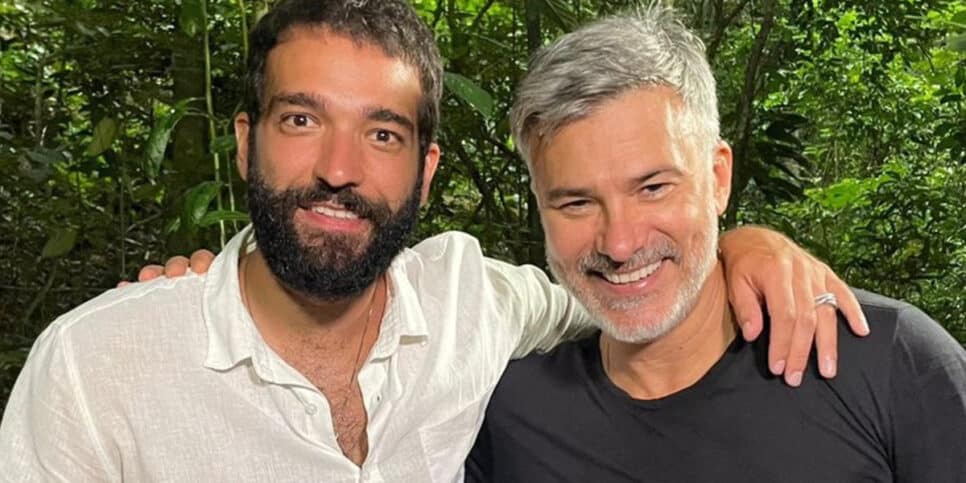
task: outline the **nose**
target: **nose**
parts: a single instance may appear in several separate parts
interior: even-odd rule
[[[607,256],[615,262],[620,263],[628,261],[637,251],[640,247],[639,240],[639,234],[642,230],[641,222],[625,210],[619,209],[613,209],[605,212],[601,223],[596,242],[598,252]]]
[[[363,165],[364,161],[361,144],[361,140],[349,132],[333,129],[323,140],[324,144],[315,163],[314,173],[317,178],[322,180],[335,189],[358,186],[362,182],[364,175]]]

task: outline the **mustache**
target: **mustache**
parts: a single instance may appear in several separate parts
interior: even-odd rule
[[[680,252],[674,244],[668,239],[662,239],[650,246],[644,247],[635,252],[628,260],[622,262],[616,261],[607,255],[595,251],[579,259],[577,267],[582,272],[610,273],[620,271],[632,271],[665,259],[670,259],[676,262],[680,261]]]

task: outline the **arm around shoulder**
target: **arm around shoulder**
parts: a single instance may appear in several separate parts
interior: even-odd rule
[[[519,331],[519,338],[512,358],[520,358],[535,350],[548,350],[562,342],[581,337],[593,330],[589,317],[583,307],[560,286],[552,282],[544,272],[532,265],[515,266],[489,258],[487,272],[497,298],[504,301],[505,311],[504,315]]]

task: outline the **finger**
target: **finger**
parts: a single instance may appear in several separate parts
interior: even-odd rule
[[[147,265],[140,270],[137,279],[139,282],[143,282],[151,280],[159,277],[164,274],[164,267],[157,265]]]
[[[870,332],[870,328],[867,319],[862,310],[861,306],[851,289],[843,281],[832,273],[827,279],[826,284],[830,291],[836,296],[839,308],[845,317],[853,333],[860,336],[867,336]]]
[[[803,275],[795,278],[801,282],[796,283],[793,291],[795,298],[795,319],[788,350],[784,375],[786,383],[793,387],[798,387],[801,383],[815,337],[817,321],[813,302],[814,298],[811,279],[806,278],[804,270],[799,270]]]
[[[212,262],[215,256],[212,252],[202,249],[203,250],[198,250],[192,253],[189,263],[190,263],[189,267],[192,272],[200,274],[201,273],[206,273],[209,269]]]
[[[131,282],[125,281],[120,281],[116,286],[116,288],[120,288],[131,284]]]
[[[773,374],[778,375],[784,373],[787,361],[786,358],[791,344],[792,334],[796,318],[796,301],[793,291],[791,263],[779,263],[775,268],[779,271],[770,281],[763,286],[763,293],[770,320],[769,367]]]
[[[748,341],[753,341],[759,336],[763,328],[763,319],[761,307],[761,299],[759,295],[747,280],[741,279],[736,279],[733,283],[729,285],[729,291],[730,301],[740,328],[744,339]]]
[[[819,371],[822,376],[826,378],[834,378],[837,372],[837,365],[838,353],[837,349],[838,317],[835,307],[829,304],[822,304],[815,307],[817,322],[815,341]],[[816,292],[823,293],[817,289]]]
[[[169,277],[176,277],[183,276],[187,271],[189,260],[183,256],[176,256],[169,259],[166,263],[164,269],[164,276]]]

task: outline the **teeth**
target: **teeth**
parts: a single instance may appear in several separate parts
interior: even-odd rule
[[[336,209],[326,206],[315,206],[311,208],[313,212],[327,216],[340,219],[358,219],[357,215],[351,211],[347,210],[342,210]]]
[[[659,268],[661,260],[650,265],[645,266],[633,272],[620,274],[614,273],[602,273],[603,277],[610,282],[616,284],[625,284],[635,282],[647,277],[654,273]]]

